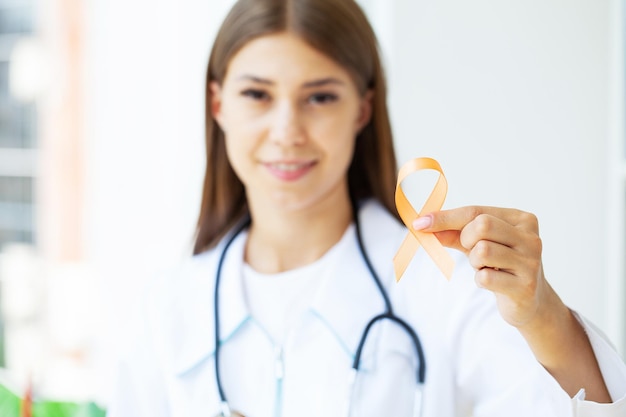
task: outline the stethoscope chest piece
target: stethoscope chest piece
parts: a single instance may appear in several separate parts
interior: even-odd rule
[[[220,404],[221,412],[216,415],[215,417],[245,417],[244,415],[236,411],[231,411],[230,407],[226,401],[222,401]]]
[[[233,411],[228,414],[223,414],[225,413],[221,412],[214,417],[245,417],[244,415],[238,412],[234,411]]]

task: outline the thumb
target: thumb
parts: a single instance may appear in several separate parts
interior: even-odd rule
[[[436,231],[435,220],[435,212],[428,215],[419,217],[412,222],[413,229],[417,231],[432,232],[443,246],[455,249],[467,253],[467,249],[462,246],[460,240],[460,236],[461,232],[458,230],[444,230]]]

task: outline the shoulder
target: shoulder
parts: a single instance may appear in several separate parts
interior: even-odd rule
[[[358,220],[360,224],[363,236],[367,247],[377,248],[382,246],[397,245],[403,238],[407,231],[406,227],[387,211],[387,209],[375,200],[366,200],[359,206],[358,215]]]
[[[182,341],[187,339],[191,326],[209,336],[213,333],[210,328],[198,329],[197,326],[210,326],[213,309],[213,288],[215,271],[219,257],[219,247],[189,258],[157,274],[147,285],[137,301],[132,314],[125,328],[126,332],[120,354],[124,357],[138,357],[150,351],[160,365],[173,370],[177,366],[174,362],[185,350]]]
[[[177,304],[189,302],[190,296],[211,293],[214,273],[218,260],[218,249],[212,249],[184,260],[178,264],[159,273],[148,285],[142,297],[142,302],[147,313],[154,314],[158,311],[164,311],[169,313],[177,309]]]

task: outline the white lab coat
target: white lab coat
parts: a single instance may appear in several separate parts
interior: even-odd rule
[[[493,294],[475,287],[472,270],[463,256],[455,252],[456,268],[451,282],[446,281],[421,248],[399,284],[394,282],[391,259],[407,231],[376,203],[368,202],[359,210],[365,246],[392,299],[396,314],[409,322],[418,333],[424,347],[427,366],[423,408],[425,417],[517,417],[541,416],[626,417],[626,366],[598,332],[582,318],[615,404],[602,405],[584,401],[582,393],[572,400],[537,362],[517,330],[505,323],[496,309]],[[361,257],[356,242],[345,251],[332,276],[319,278],[324,280],[311,308],[304,315],[283,346],[275,346],[247,311],[242,285],[241,270],[245,237],[242,233],[229,249],[224,266],[220,292],[222,349],[220,358],[223,386],[232,407],[248,417],[333,417],[346,415],[350,371],[355,350],[366,321],[383,310],[383,303]],[[220,410],[214,372],[213,288],[217,263],[224,241],[217,248],[194,258],[156,281],[141,304],[122,352],[114,397],[109,405],[109,417],[214,417]],[[359,417],[410,416],[414,396],[416,356],[408,337],[392,322],[376,325],[364,349],[362,368],[355,387],[351,414]]]

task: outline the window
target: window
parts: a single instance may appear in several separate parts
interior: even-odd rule
[[[35,22],[34,1],[28,0],[0,0],[0,252],[9,244],[16,243],[34,244],[36,238],[34,216],[35,174],[35,158],[37,142],[37,119],[36,104],[32,102],[23,102],[12,96],[10,85],[10,69],[12,52],[20,40],[33,35]],[[5,317],[0,320],[0,366],[5,366]]]
[[[33,187],[34,179],[31,177],[14,177],[2,176],[0,179],[0,195],[2,199],[0,201],[0,241],[5,242],[33,242]]]
[[[0,3],[0,35],[9,34],[13,35],[30,34],[34,32],[34,23],[33,2],[28,0],[2,0]]]
[[[0,249],[9,243],[34,243],[36,237],[34,223],[34,214],[35,171],[33,161],[33,154],[37,145],[37,119],[36,104],[32,102],[22,102],[11,95],[9,70],[12,50],[23,37],[32,36],[34,29],[34,3],[30,0],[0,0]]]

